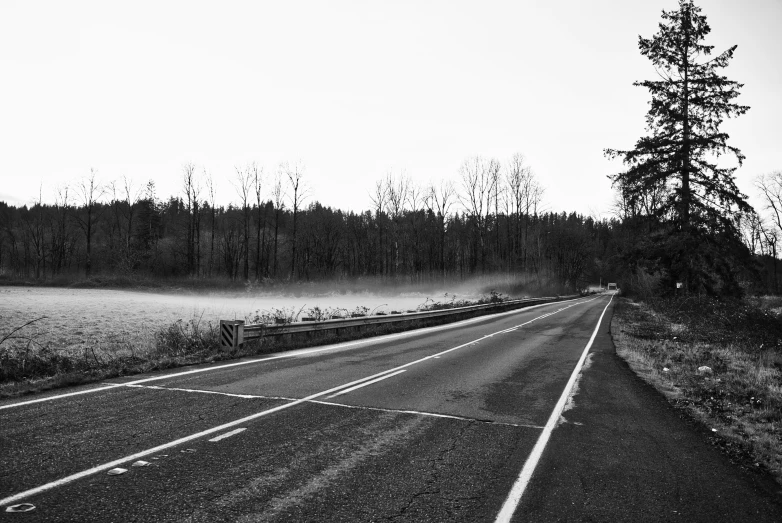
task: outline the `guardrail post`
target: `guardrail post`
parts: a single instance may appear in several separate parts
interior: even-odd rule
[[[237,349],[244,341],[244,321],[240,320],[220,320],[220,333],[221,347],[224,348]]]

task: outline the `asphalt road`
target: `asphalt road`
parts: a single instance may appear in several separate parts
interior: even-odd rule
[[[652,521],[782,521],[781,497],[774,484],[733,467],[616,358],[608,331],[611,296],[599,296],[505,313],[444,326],[226,364],[199,367],[121,379],[89,387],[63,390],[0,404],[0,521]],[[33,503],[32,513],[7,513],[6,506]],[[117,476],[107,473],[118,466],[128,471]],[[577,394],[567,394],[575,381]],[[130,466],[141,459],[147,466]]]

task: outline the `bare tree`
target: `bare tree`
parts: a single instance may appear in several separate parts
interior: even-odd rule
[[[273,264],[273,275],[276,279],[278,272],[278,243],[280,222],[285,205],[285,199],[287,198],[281,174],[279,171],[276,175],[274,184],[272,188],[272,194],[275,211],[274,243],[273,248],[274,255]]]
[[[265,216],[262,217],[262,207],[265,208],[262,204],[262,181],[263,169],[258,167],[254,162],[251,166],[253,178],[253,187],[256,198],[257,211],[256,236],[256,247],[255,276],[256,280],[260,280],[261,276],[261,256],[265,240]]]
[[[244,257],[243,274],[244,281],[249,281],[249,240],[250,218],[250,209],[249,204],[250,198],[253,188],[253,177],[252,170],[254,163],[245,169],[236,167],[236,177],[235,188],[240,198],[240,202],[242,207],[243,225],[243,244],[241,253]]]
[[[500,227],[500,218],[499,205],[500,201],[505,195],[505,188],[501,174],[501,167],[500,162],[494,160],[490,162],[489,173],[493,190],[494,218],[495,242],[494,264],[496,267],[501,256]]]
[[[193,163],[189,162],[183,166],[183,188],[185,193],[186,203],[186,212],[188,212],[186,238],[186,249],[187,271],[188,275],[192,275],[194,263],[194,255],[192,229],[190,216],[192,212],[193,189],[195,166]]]
[[[411,279],[420,279],[421,273],[421,250],[420,246],[419,213],[421,206],[425,204],[425,192],[423,188],[412,180],[408,182],[407,201],[410,211],[410,220],[413,236],[413,269],[411,273]]]
[[[31,208],[29,216],[25,216],[24,221],[34,250],[33,263],[36,279],[45,277],[45,234],[43,218],[42,183],[39,187],[38,199]],[[34,217],[32,211],[36,211]]]
[[[401,216],[408,200],[411,182],[403,171],[398,177],[388,172],[386,179],[386,190],[388,201],[389,211],[393,217]]]
[[[210,234],[210,249],[209,254],[208,274],[211,279],[214,260],[214,246],[215,230],[216,212],[215,205],[216,195],[213,178],[211,174],[204,171],[204,175],[206,182],[209,201],[211,221]]]
[[[399,236],[400,221],[404,212],[408,200],[411,182],[403,171],[398,177],[388,173],[385,181],[388,207],[391,218],[392,230],[391,228],[393,248],[394,249],[393,258],[393,274],[394,278],[399,270],[400,261],[399,257],[400,251],[399,240]]]
[[[514,248],[515,256],[521,258],[523,270],[526,266],[526,246],[529,223],[530,208],[533,203],[533,198],[531,192],[535,192],[535,181],[531,168],[527,165],[524,157],[520,152],[513,156],[508,165],[505,178],[512,215],[516,217],[515,221]]]
[[[374,193],[369,196],[372,201],[375,208],[376,221],[378,225],[379,245],[379,252],[380,274],[384,275],[387,268],[384,244],[383,243],[383,225],[384,221],[383,216],[386,211],[388,200],[388,187],[383,179],[376,181]]]
[[[126,206],[126,222],[125,237],[126,249],[129,251],[131,247],[131,242],[133,227],[133,223],[136,207],[138,203],[142,198],[142,191],[141,187],[135,187],[132,180],[126,176],[123,176],[123,187]]]
[[[444,280],[446,272],[445,255],[445,240],[446,230],[445,223],[454,199],[455,189],[452,181],[442,181],[437,185],[430,183],[428,193],[425,197],[425,204],[432,214],[437,216],[439,223],[439,267],[442,279]]]
[[[736,227],[741,237],[742,241],[749,249],[751,253],[762,256],[771,256],[773,265],[773,279],[774,277],[773,290],[775,294],[778,290],[778,268],[776,247],[779,236],[777,225],[771,223],[753,210],[748,212],[744,212],[739,215]]]
[[[85,235],[86,244],[85,275],[88,279],[91,275],[92,267],[91,251],[93,231],[95,225],[101,213],[98,210],[97,205],[105,193],[105,188],[96,180],[97,172],[91,168],[89,176],[81,179],[77,184],[77,189],[85,215],[83,218],[78,212],[74,213],[75,219]]]
[[[111,193],[111,206],[114,218],[114,223],[112,230],[116,227],[121,247],[118,251],[120,268],[126,271],[132,270],[134,263],[131,241],[133,228],[133,222],[137,204],[141,199],[141,188],[135,188],[133,182],[127,176],[123,176],[121,185],[114,181],[109,182],[108,188]]]
[[[760,191],[764,201],[765,207],[778,231],[782,232],[782,171],[775,171],[771,173],[762,175],[757,178],[755,184],[756,188]]]
[[[478,231],[478,243],[481,268],[485,270],[487,221],[490,213],[492,200],[494,195],[494,184],[497,179],[495,174],[499,169],[498,163],[494,159],[488,160],[476,156],[465,161],[460,168],[461,192],[457,194],[465,209],[475,220]]]
[[[197,276],[200,272],[200,222],[199,201],[202,188],[200,183],[195,174],[195,165],[191,163],[186,163],[183,168],[183,176],[184,188],[187,200],[187,211],[188,215],[187,232],[187,252],[188,274]]]
[[[755,185],[761,194],[764,200],[766,210],[773,224],[773,228],[762,228],[763,235],[772,252],[774,268],[774,291],[778,292],[777,248],[776,250],[777,239],[782,235],[782,171],[776,171],[759,176],[756,180]]]
[[[779,291],[779,285],[777,255],[777,248],[776,246],[778,242],[780,233],[777,231],[765,226],[762,220],[760,222],[760,231],[767,247],[766,250],[766,254],[770,254],[772,256],[774,280],[773,290],[776,295]]]
[[[57,188],[56,193],[54,207],[54,219],[52,223],[52,246],[51,253],[52,259],[51,268],[53,277],[61,270],[65,263],[68,252],[69,236],[67,223],[70,210],[69,197],[69,189],[67,185]]]
[[[304,172],[303,166],[298,161],[292,165],[287,163],[283,164],[282,169],[289,181],[289,185],[290,191],[289,195],[292,212],[291,260],[290,280],[295,279],[295,272],[297,257],[297,221],[299,211],[304,202],[309,195],[309,188],[303,178]]]
[[[118,238],[118,243],[123,244],[122,237],[124,229],[122,218],[122,209],[123,201],[116,181],[112,180],[106,185],[107,191],[110,195],[110,201],[109,205],[112,211],[113,218],[108,225],[109,232],[108,237],[109,243],[108,247],[110,252],[115,253],[120,249],[114,245],[115,241],[115,233]]]
[[[767,228],[762,219],[755,211],[742,213],[740,216],[737,229],[741,235],[742,241],[749,249],[751,253],[755,254],[766,255],[767,245],[765,241],[763,230]]]

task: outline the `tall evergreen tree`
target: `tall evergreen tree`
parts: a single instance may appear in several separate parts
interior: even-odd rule
[[[659,31],[650,39],[639,37],[640,53],[652,61],[660,79],[633,83],[648,89],[651,95],[650,108],[646,117],[648,136],[641,137],[632,151],[606,149],[605,154],[611,158],[621,157],[628,169],[610,177],[630,207],[641,212],[650,195],[662,193],[663,198],[652,212],[659,227],[646,251],[648,257],[657,259],[672,279],[685,282],[687,289],[728,292],[736,290],[736,270],[748,257],[734,224],[739,212],[752,209],[734,182],[735,168],[718,164],[720,155],[734,156],[740,166],[745,159],[740,150],[727,144],[729,135],[719,129],[724,119],[743,115],[750,108],[733,102],[742,85],[719,74],[732,58],[737,46],[712,57],[713,46],[703,44],[703,40],[711,30],[701,10],[690,0],[679,0],[679,9],[672,11],[663,11]]]

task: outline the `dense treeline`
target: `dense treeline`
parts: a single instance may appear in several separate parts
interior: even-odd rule
[[[617,223],[574,214],[539,212],[543,190],[519,155],[503,168],[496,160],[470,159],[463,164],[458,182],[423,187],[403,176],[388,176],[377,183],[372,194],[373,209],[358,213],[346,212],[322,205],[308,193],[300,166],[283,166],[275,178],[267,181],[255,164],[236,171],[235,183],[238,202],[225,207],[214,204],[214,188],[208,176],[198,177],[192,164],[184,166],[183,194],[159,200],[152,181],[140,192],[127,181],[100,187],[94,172],[69,191],[62,189],[53,205],[40,200],[31,206],[15,207],[0,202],[0,271],[9,277],[43,279],[104,274],[154,277],[229,278],[233,280],[261,282],[271,280],[308,281],[373,277],[392,282],[428,282],[499,273],[522,275],[531,285],[577,289],[591,279],[600,280],[603,261],[618,253],[614,240]]]
[[[582,215],[541,211],[543,188],[519,154],[506,164],[475,157],[463,163],[457,181],[422,186],[403,176],[390,175],[376,182],[371,193],[371,208],[361,212],[347,212],[322,205],[308,189],[301,166],[282,165],[275,176],[266,176],[254,163],[235,172],[235,202],[227,206],[216,205],[214,185],[209,175],[197,175],[193,164],[184,165],[182,194],[159,200],[152,180],[140,189],[127,180],[100,185],[94,171],[74,185],[59,190],[53,204],[40,198],[31,206],[14,207],[0,201],[0,277],[49,282],[104,275],[159,279],[228,280],[259,283],[375,279],[394,284],[452,282],[484,275],[504,274],[528,289],[575,290],[608,279],[638,293],[659,293],[663,275],[648,260],[664,264],[669,253],[654,242],[665,230],[662,223],[643,208],[645,200],[629,202],[620,190],[613,218],[600,220]],[[741,243],[754,257],[743,267],[730,267],[742,288],[757,292],[778,292],[777,231],[754,212],[741,214],[734,224]],[[762,178],[769,203],[782,185],[781,176]]]

